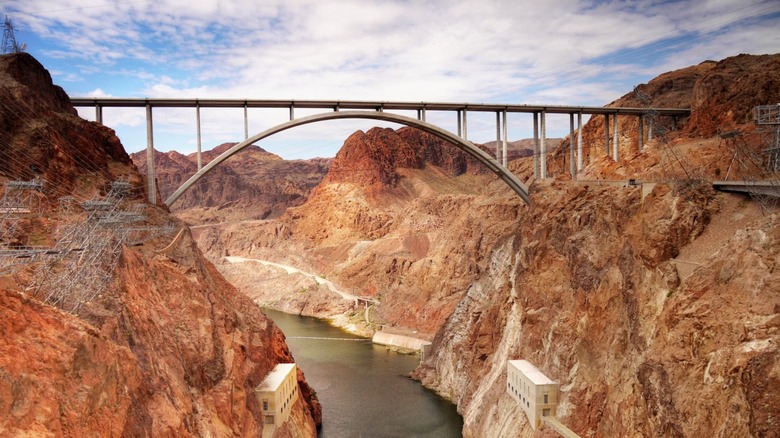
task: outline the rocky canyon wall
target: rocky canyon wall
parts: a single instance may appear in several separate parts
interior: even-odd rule
[[[29,55],[23,53],[0,56],[0,92],[4,97],[0,109],[3,141],[0,145],[0,181],[39,179],[43,187],[34,194],[41,214],[25,213],[7,244],[48,246],[50,251],[2,272],[0,283],[0,436],[261,436],[264,426],[254,389],[277,363],[294,361],[279,330],[248,298],[236,291],[200,253],[187,228],[164,209],[144,203],[143,181],[111,129],[78,118],[61,89],[53,85],[47,71]],[[86,214],[79,206],[83,201],[103,199],[112,181],[122,178],[130,184],[127,195],[120,203],[130,211],[143,213],[144,227],[163,229],[172,224],[176,232],[161,232],[157,237],[120,248],[118,262],[105,287],[95,296],[66,311],[43,302],[51,290],[69,283],[70,277],[54,283],[36,282],[37,277],[62,275],[67,261],[81,258],[90,248],[73,248],[66,253],[52,245],[62,236],[65,221],[86,221]],[[292,420],[279,432],[278,436],[315,436],[320,414],[318,400],[300,372],[298,377],[302,398],[293,406]],[[61,256],[62,263],[48,263],[47,259]],[[12,218],[3,216],[3,230]],[[75,270],[71,276],[91,274]]]

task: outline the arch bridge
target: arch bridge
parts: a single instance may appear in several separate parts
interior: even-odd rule
[[[547,178],[546,149],[546,114],[568,114],[570,122],[570,138],[578,141],[570,141],[570,172],[573,178],[583,165],[582,114],[605,116],[605,153],[618,161],[618,116],[633,116],[639,119],[639,150],[643,147],[644,141],[652,139],[654,119],[659,116],[671,118],[673,129],[677,124],[678,119],[688,117],[690,109],[672,108],[622,108],[550,105],[525,105],[469,103],[364,101],[266,100],[115,98],[70,98],[74,107],[95,107],[95,120],[102,124],[104,107],[144,107],[146,111],[147,135],[147,177],[149,202],[157,204],[154,160],[153,107],[182,108],[195,108],[197,135],[197,155],[198,171],[193,175],[164,202],[170,206],[197,181],[216,166],[244,148],[271,135],[299,126],[330,120],[347,119],[368,119],[392,122],[417,128],[448,141],[483,164],[509,186],[525,203],[530,203],[528,189],[507,167],[507,113],[533,113],[534,137],[534,178]],[[200,108],[244,108],[244,140],[203,166],[201,156]],[[495,158],[468,140],[467,112],[492,112],[496,114],[496,147]],[[247,108],[289,108],[289,120],[249,137]],[[426,111],[444,111],[457,113],[457,133],[450,132],[426,121]],[[295,118],[295,108],[304,109],[322,109],[326,112],[305,117]],[[417,111],[416,119],[387,111]],[[612,146],[610,150],[610,118],[612,119],[613,135]],[[575,114],[577,118],[577,127],[575,131]],[[649,128],[645,133],[645,122]]]

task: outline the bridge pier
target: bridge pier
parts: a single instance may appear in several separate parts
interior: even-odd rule
[[[507,112],[505,109],[503,112],[503,135],[502,158],[502,164],[505,168],[507,165],[507,157],[508,135],[507,116]]]
[[[465,108],[462,113],[463,121],[463,139],[467,141],[468,141],[468,137],[467,118],[467,111]]]
[[[546,179],[548,176],[547,160],[546,137],[546,111],[543,110],[541,113],[540,124],[540,153],[541,179]]]
[[[655,118],[651,117],[648,120],[648,142],[652,140],[653,139],[654,119]]]
[[[501,149],[501,123],[500,112],[496,111],[496,148],[495,153],[496,161],[500,161],[501,153],[500,155]]]
[[[582,113],[581,110],[578,114],[577,142],[577,172],[581,171],[583,166],[583,149],[582,126]]]
[[[539,134],[539,128],[538,113],[534,111],[533,116],[534,144],[533,162],[534,174],[534,179],[539,179],[539,157],[540,153]]]
[[[245,100],[243,109],[244,111],[244,128],[245,140],[248,139],[248,108],[247,103]]]
[[[202,167],[202,144],[201,127],[200,106],[196,101],[196,117],[197,139],[197,168],[199,171]]]
[[[618,113],[613,114],[613,126],[613,160],[618,163],[619,153],[619,138],[618,117]]]
[[[569,153],[570,175],[572,179],[576,178],[575,156],[574,139],[574,113],[569,113],[570,130]]]
[[[463,138],[462,131],[462,117],[461,110],[457,110],[457,136]]]
[[[610,155],[610,141],[609,122],[610,118],[608,113],[604,115],[604,120],[605,142],[605,154],[608,158]]]
[[[101,105],[96,103],[95,107],[96,117],[96,122],[100,124],[103,124],[102,110],[102,106]]]
[[[152,204],[157,204],[156,191],[156,181],[154,153],[153,130],[152,107],[148,102],[146,106],[147,136],[147,179],[148,201]]]
[[[644,141],[644,117],[643,115],[639,115],[638,124],[638,142],[639,152],[643,151]]]

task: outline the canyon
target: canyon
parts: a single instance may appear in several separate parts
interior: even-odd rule
[[[636,118],[619,118],[620,161],[614,162],[604,151],[604,117],[593,117],[583,128],[586,164],[575,180],[568,174],[569,138],[562,139],[548,155],[550,179],[533,181],[533,160],[524,141],[508,167],[530,186],[532,204],[526,205],[505,185],[451,145],[412,128],[373,128],[350,135],[335,158],[288,162],[255,146],[221,168],[170,208],[146,205],[142,209],[150,225],[174,224],[177,232],[159,235],[139,246],[123,246],[114,278],[97,297],[71,313],[42,302],[27,287],[35,275],[34,265],[0,277],[0,432],[12,434],[221,435],[263,433],[253,389],[276,364],[293,360],[279,331],[256,304],[319,318],[367,335],[381,327],[432,341],[431,350],[411,376],[456,404],[464,420],[463,436],[555,436],[549,428],[534,430],[506,390],[506,360],[526,358],[562,386],[557,418],[580,436],[778,436],[780,365],[780,235],[776,204],[763,198],[715,192],[709,181],[725,178],[777,179],[777,175],[750,164],[763,148],[762,134],[750,119],[753,106],[780,102],[780,55],[742,55],[662,74],[607,106],[690,107],[693,113],[674,130],[667,120],[657,120],[655,135],[640,152]],[[126,202],[144,200],[142,155],[128,156],[111,129],[77,118],[64,93],[34,59],[24,54],[1,57],[3,155],[2,180],[44,178],[44,215],[26,220],[11,239],[26,244],[57,241],[61,213],[54,197],[72,196],[82,201],[107,192],[112,181],[123,177],[133,188]],[[294,405],[292,419],[276,436],[313,436],[320,418],[320,405],[301,372],[297,378],[303,397]],[[157,152],[161,194],[197,168],[193,156]],[[329,284],[346,293],[379,300],[367,309],[333,291]],[[650,186],[605,183],[630,179],[655,184]],[[212,159],[230,143],[203,155]],[[235,263],[240,257],[267,261]]]
[[[213,225],[189,215],[198,245],[225,276],[256,302],[288,312],[322,317],[355,331],[368,334],[381,327],[433,341],[432,349],[413,376],[456,404],[464,419],[464,436],[552,436],[548,430],[535,431],[505,391],[505,361],[524,357],[562,385],[558,419],[582,436],[775,436],[780,400],[772,387],[777,384],[780,296],[776,266],[779,259],[776,203],[758,197],[713,192],[709,181],[722,178],[771,179],[777,176],[750,163],[762,152],[762,134],[752,122],[752,107],[779,101],[780,55],[742,55],[666,73],[607,105],[617,107],[690,107],[693,114],[674,129],[669,120],[656,120],[654,137],[640,152],[636,117],[619,117],[619,162],[604,153],[604,117],[593,117],[583,128],[585,166],[574,181],[568,174],[569,138],[565,138],[548,156],[550,180],[533,181],[532,158],[519,153],[508,166],[531,186],[532,205],[525,205],[502,184],[448,144],[409,128],[360,130],[347,139],[320,184],[310,192],[305,203],[290,207],[270,221],[246,218]],[[253,258],[292,266],[328,279],[342,290],[378,298],[382,304],[370,307],[368,324],[363,310],[309,278],[268,264],[226,262],[225,256]],[[629,178],[655,184],[646,191],[625,183]]]

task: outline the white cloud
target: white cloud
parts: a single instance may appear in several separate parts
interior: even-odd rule
[[[777,51],[780,4],[774,0],[591,1],[577,0],[542,2],[507,0],[426,0],[263,0],[172,0],[99,2],[102,0],[13,0],[3,4],[17,24],[35,34],[47,45],[29,49],[51,59],[76,61],[79,71],[63,72],[63,77],[89,77],[91,81],[113,80],[95,83],[108,94],[134,96],[168,97],[468,101],[479,102],[605,104],[630,90],[639,75],[645,81],[661,72],[700,62],[705,58],[718,59],[744,52],[761,53]],[[117,123],[138,124],[136,117],[119,117]],[[678,45],[671,54],[662,50],[669,41]],[[179,124],[171,119],[172,130]]]

